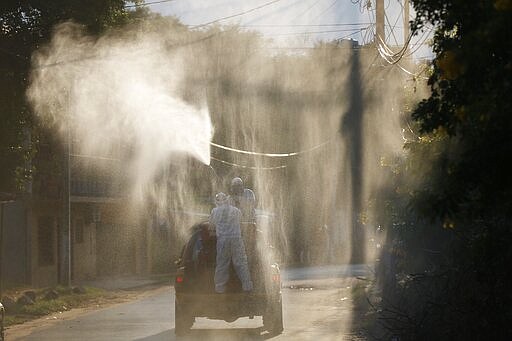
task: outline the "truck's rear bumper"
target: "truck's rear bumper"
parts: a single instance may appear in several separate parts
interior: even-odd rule
[[[265,294],[254,293],[214,294],[198,294],[176,293],[176,303],[194,317],[205,317],[217,319],[227,319],[235,317],[250,316],[258,316],[263,315],[267,305],[268,296]]]

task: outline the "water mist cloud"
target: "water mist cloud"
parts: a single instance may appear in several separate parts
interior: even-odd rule
[[[208,165],[210,161],[209,143],[212,136],[212,126],[206,105],[199,103],[190,104],[180,98],[179,93],[183,67],[182,58],[178,52],[169,47],[168,40],[172,33],[149,31],[139,28],[106,35],[96,40],[86,35],[78,25],[67,22],[57,28],[50,44],[36,53],[33,58],[34,67],[28,97],[37,116],[44,122],[57,129],[65,141],[68,135],[68,126],[72,127],[74,141],[79,153],[93,156],[108,155],[121,145],[121,149],[129,154],[126,160],[133,189],[138,194],[144,193],[145,187],[150,185],[159,171],[167,166],[176,154],[187,154]]]

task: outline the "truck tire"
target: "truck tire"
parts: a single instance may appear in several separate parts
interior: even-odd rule
[[[277,335],[282,333],[284,329],[283,324],[282,301],[281,295],[276,299],[270,301],[265,313],[263,316],[263,324],[264,328],[268,331],[270,335]]]
[[[194,316],[193,316],[188,312],[176,301],[175,304],[175,335],[180,336],[187,334],[190,330],[195,320]]]

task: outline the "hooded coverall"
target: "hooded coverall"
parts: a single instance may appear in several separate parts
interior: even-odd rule
[[[247,223],[256,223],[256,215],[255,211],[256,201],[255,195],[253,191],[247,188],[245,188],[241,194],[232,194],[229,198],[230,204],[240,209],[242,213],[242,222]]]
[[[253,287],[249,272],[247,258],[243,241],[241,236],[240,225],[241,214],[240,210],[226,202],[212,210],[210,217],[210,223],[215,224],[217,239],[217,250],[215,276],[214,279],[216,292],[223,293],[229,278],[229,267],[230,261],[232,261],[236,272],[242,284],[243,291],[251,291]]]

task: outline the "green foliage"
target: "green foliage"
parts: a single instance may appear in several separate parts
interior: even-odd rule
[[[41,298],[32,305],[23,306],[20,310],[19,313],[28,315],[41,316],[53,313],[53,312],[64,311],[80,306],[90,301],[104,297],[108,295],[105,291],[97,288],[87,287],[86,286],[84,294],[75,294],[70,292],[69,288],[60,287],[56,289],[60,296],[59,298],[52,300],[45,300]]]
[[[462,215],[477,217],[496,210],[506,212],[512,210],[510,197],[512,185],[509,175],[512,169],[507,159],[512,153],[512,145],[508,141],[511,129],[512,57],[512,40],[509,33],[512,29],[512,14],[509,1],[480,1],[469,6],[466,1],[413,1],[419,16],[414,25],[420,28],[426,20],[438,25],[434,40],[434,50],[437,54],[433,75],[428,79],[433,94],[418,106],[412,116],[420,123],[421,133],[446,132],[450,135],[450,150],[443,154],[443,170],[433,190],[437,192],[437,198],[429,198],[435,207],[444,206],[444,210],[433,209],[431,213],[439,217]]]
[[[0,189],[7,191],[23,190],[26,183],[31,179],[35,169],[31,163],[38,146],[30,136],[34,131],[35,123],[26,101],[25,91],[29,83],[29,72],[31,65],[31,56],[34,51],[49,41],[55,25],[70,20],[82,25],[92,34],[98,34],[111,27],[118,27],[147,14],[147,9],[139,8],[133,11],[125,10],[125,0],[95,0],[91,1],[63,0],[42,1],[38,0],[25,1],[5,0],[0,5],[0,162],[2,166],[0,170]]]
[[[83,307],[95,302],[99,302],[104,300],[108,300],[119,297],[116,293],[106,291],[99,288],[89,287],[85,287],[85,293],[79,294],[73,293],[71,288],[59,286],[53,289],[60,295],[57,299],[51,300],[44,299],[44,296],[47,291],[47,289],[36,290],[37,299],[33,305],[28,305],[20,307],[17,309],[7,311],[5,322],[5,326],[9,326],[22,323],[38,317],[50,314],[69,310],[73,308]]]
[[[392,227],[388,232],[388,241],[382,257],[388,260],[380,275],[384,288],[383,320],[390,333],[406,339],[425,340],[510,339],[512,332],[509,321],[512,317],[511,281],[505,271],[512,260],[511,244],[512,240],[512,197],[511,164],[508,160],[512,154],[510,139],[512,127],[511,97],[512,61],[512,39],[509,34],[512,28],[512,1],[480,1],[469,4],[461,0],[442,1],[428,0],[414,0],[417,16],[412,25],[419,29],[428,23],[435,24],[434,49],[436,56],[428,83],[432,94],[417,106],[412,114],[415,124],[412,130],[415,137],[405,144],[409,155],[398,166],[401,176],[397,181],[401,190],[397,192],[389,189],[383,195],[389,209],[382,214]]]

